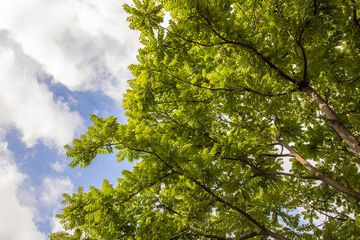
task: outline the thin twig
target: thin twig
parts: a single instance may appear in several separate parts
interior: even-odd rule
[[[360,76],[357,77],[352,80],[348,82],[339,82],[344,85],[348,85],[353,83],[360,79]]]

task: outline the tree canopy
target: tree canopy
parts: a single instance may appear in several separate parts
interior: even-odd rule
[[[360,0],[291,0],[287,1],[267,0],[134,0],[134,4],[124,6],[131,29],[141,31],[140,41],[143,45],[137,56],[138,64],[129,66],[135,78],[128,81],[130,88],[124,95],[123,107],[126,111],[127,124],[120,125],[114,117],[103,118],[91,115],[92,124],[85,134],[66,147],[67,156],[73,158],[70,166],[88,167],[98,154],[107,154],[117,150],[117,161],[138,162],[132,170],[124,170],[115,187],[105,180],[101,189],[92,187],[85,193],[81,187],[76,194],[63,194],[65,207],[58,216],[66,229],[77,229],[77,239],[84,233],[84,239],[360,239],[360,233],[360,95],[360,45]],[[285,159],[290,159],[290,171],[284,170]],[[165,12],[171,17],[168,26],[163,21]]]

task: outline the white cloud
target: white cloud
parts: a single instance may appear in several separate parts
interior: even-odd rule
[[[26,176],[19,172],[13,160],[10,152],[7,148],[7,143],[0,143],[0,192],[2,193],[0,199],[0,239],[10,240],[41,240],[46,239],[46,235],[38,231],[34,221],[36,211],[33,207],[21,204],[18,199],[18,187],[26,178]]]
[[[60,96],[55,102],[52,93],[41,80],[51,76],[54,82],[59,82],[74,91],[100,90],[120,104],[127,85],[126,80],[133,78],[127,68],[129,64],[136,62],[135,56],[137,50],[140,46],[138,39],[139,33],[129,29],[126,20],[126,15],[122,7],[124,1],[114,0],[91,0],[87,1],[77,0],[72,1],[68,0],[14,0],[5,2],[0,11],[0,56],[0,62],[1,66],[0,77],[1,88],[0,93],[0,115],[4,117],[0,121],[1,130],[14,126],[22,132],[22,140],[28,147],[32,147],[40,140],[49,147],[55,146],[60,148],[71,140],[82,123],[81,117],[75,112],[70,112],[68,104],[75,105],[77,101],[71,97],[67,104]]]
[[[52,169],[53,168],[56,172],[61,172],[67,167],[63,162],[62,164],[57,161],[55,163],[51,163],[50,165]]]
[[[38,81],[38,78],[44,78],[46,75],[43,70],[41,65],[33,59],[23,53],[21,46],[12,39],[8,31],[0,31],[0,66],[2,66],[0,73],[0,114],[2,117],[0,120],[0,127],[15,126],[22,134],[22,141],[29,147],[34,146],[39,138],[46,145],[50,147],[54,145],[59,148],[73,139],[75,132],[79,130],[83,123],[83,121],[78,113],[70,111],[66,103],[59,100],[54,102],[52,91],[51,93],[46,84]]]
[[[78,100],[70,96],[66,96],[67,101],[61,96],[54,99],[53,94],[43,80],[50,77],[57,83],[61,83],[73,91],[100,91],[120,103],[127,86],[126,80],[133,78],[127,69],[128,64],[136,62],[135,55],[140,45],[138,41],[139,32],[129,30],[125,14],[122,8],[123,0],[13,0],[3,2],[0,13],[0,142],[4,140],[10,129],[17,129],[21,134],[21,140],[29,148],[33,147],[40,141],[46,146],[61,149],[63,145],[70,142],[78,132],[83,132],[84,122],[78,112],[71,111],[69,106],[76,106]],[[0,150],[0,189],[2,193],[0,200],[0,239],[45,239],[45,235],[37,230],[35,216],[41,216],[33,206],[37,205],[37,192],[43,189],[40,198],[43,205],[55,209],[59,208],[60,195],[65,192],[72,192],[73,185],[69,178],[45,178],[42,186],[30,186],[30,190],[22,191],[19,195],[17,192],[27,176],[20,173],[5,143]],[[50,166],[58,172],[62,171],[63,163],[55,162]],[[63,230],[53,218],[51,222],[53,230]],[[37,156],[24,156],[31,161]]]
[[[45,178],[43,182],[43,191],[41,197],[42,202],[49,206],[54,206],[59,205],[60,201],[58,201],[63,193],[71,193],[73,190],[73,185],[70,179],[68,178],[61,179],[59,178]]]
[[[64,231],[64,229],[62,225],[61,225],[59,221],[60,221],[59,219],[54,216],[53,216],[51,220],[51,232],[53,233],[57,232]]]
[[[65,230],[61,224],[59,219],[54,216],[53,216],[51,220],[51,231],[52,233],[65,231],[66,232],[73,234],[74,232],[74,230]]]
[[[101,90],[116,101],[120,101],[127,86],[126,82],[131,76],[126,66],[135,62],[136,51],[140,46],[138,39],[139,33],[129,29],[126,20],[126,15],[122,7],[124,1],[114,0],[95,0],[83,1],[57,0],[53,1],[43,0],[14,0],[6,2],[6,6],[0,9],[0,28],[7,29],[22,46],[25,52],[32,58],[43,65],[47,73],[54,77],[55,81],[60,82],[72,90]]]

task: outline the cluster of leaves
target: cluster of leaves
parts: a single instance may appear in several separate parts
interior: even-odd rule
[[[133,171],[124,170],[116,188],[104,180],[102,189],[91,188],[86,194],[81,189],[74,195],[63,194],[65,207],[58,216],[66,229],[77,229],[93,239],[263,239],[267,236],[279,239],[358,239],[360,235],[360,158],[360,113],[359,83],[360,79],[360,27],[357,15],[360,4],[357,0],[292,1],[230,0],[134,0],[134,6],[125,5],[124,10],[129,13],[130,28],[141,31],[142,48],[137,57],[139,64],[130,66],[135,79],[129,80],[130,88],[124,96],[123,106],[128,118],[127,124],[119,125],[114,117],[102,118],[92,115],[93,126],[70,146],[66,146],[67,156],[73,158],[71,166],[88,166],[97,155],[117,151],[117,161],[138,161]],[[168,27],[161,26],[165,10],[171,17]],[[284,158],[289,158],[292,165],[289,172],[284,172]]]

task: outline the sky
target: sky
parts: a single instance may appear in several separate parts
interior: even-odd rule
[[[123,169],[131,169],[133,165],[126,162],[118,164],[113,155],[97,157],[87,169],[73,168],[68,167],[71,159],[66,158],[63,146],[84,133],[90,124],[89,115],[96,114],[102,117],[115,116],[121,124],[127,122],[121,107],[122,95],[128,87],[127,81],[133,77],[127,67],[136,62],[137,51],[140,46],[139,33],[128,28],[127,15],[123,9],[124,0],[16,0],[9,1],[1,0],[0,15],[0,202],[0,240],[45,240],[50,232],[62,231],[62,227],[53,215],[60,213],[62,194],[76,192],[79,186],[83,186],[85,191],[91,186],[100,187],[104,178],[109,179],[110,183],[115,184]]]
[[[0,0],[0,131],[0,240],[45,240],[50,232],[63,231],[62,227],[54,216],[64,207],[61,203],[63,193],[77,192],[78,187],[83,186],[86,192],[91,185],[100,188],[105,177],[114,185],[124,169],[131,169],[133,165],[126,162],[117,163],[114,155],[98,156],[87,169],[68,168],[71,159],[66,158],[63,146],[86,132],[86,128],[90,125],[89,114],[95,114],[102,117],[114,116],[118,118],[119,123],[126,123],[124,111],[121,107],[122,95],[128,87],[127,80],[133,78],[127,66],[136,63],[137,50],[141,47],[139,40],[139,32],[128,29],[127,15],[121,6],[126,2],[130,5],[132,0]],[[284,160],[286,172],[290,167],[288,160]]]

